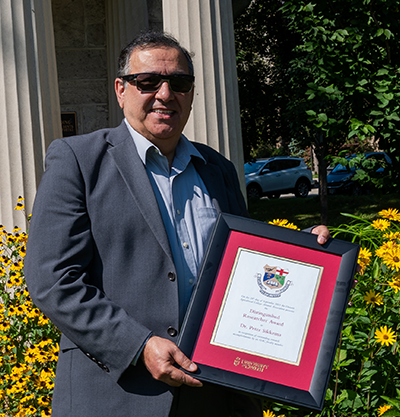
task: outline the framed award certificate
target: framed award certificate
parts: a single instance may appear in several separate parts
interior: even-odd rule
[[[275,400],[318,410],[322,409],[333,361],[357,262],[359,247],[355,244],[331,238],[325,245],[319,245],[315,235],[226,214],[221,214],[216,223],[182,328],[178,344],[182,351],[198,365],[197,378]]]

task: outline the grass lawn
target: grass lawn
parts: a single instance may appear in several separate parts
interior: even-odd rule
[[[258,200],[250,200],[248,207],[251,217],[254,219],[267,222],[276,219],[286,219],[302,229],[315,225],[320,224],[320,203],[319,196],[303,198],[288,198],[274,199],[270,200],[266,198]],[[341,215],[341,213],[350,213],[364,218],[373,220],[377,217],[380,210],[390,208],[396,208],[400,210],[400,195],[396,194],[371,195],[353,196],[328,196],[328,226],[336,227],[344,223],[348,223],[349,219]]]

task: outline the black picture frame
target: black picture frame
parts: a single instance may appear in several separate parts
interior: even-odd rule
[[[318,244],[316,235],[240,217],[221,213],[217,220],[180,333],[178,341],[179,348],[199,366],[194,376],[200,380],[218,384],[276,401],[320,411],[322,410],[347,304],[357,264],[359,249],[357,244],[331,238],[325,245]],[[274,382],[274,378],[260,373],[269,367],[268,363],[291,370],[291,364],[282,364],[272,358],[253,362],[245,361],[259,373],[254,376],[245,373],[244,365],[227,369],[221,369],[218,364],[210,365],[199,362],[193,356],[198,351],[201,332],[206,322],[211,315],[210,305],[211,295],[217,284],[222,261],[227,255],[227,246],[232,232],[242,234],[247,238],[269,243],[274,246],[281,245],[296,250],[304,250],[315,255],[316,263],[322,258],[332,256],[338,266],[336,275],[331,280],[332,291],[325,322],[317,324],[324,330],[319,334],[315,330],[316,337],[320,337],[320,343],[315,356],[315,362],[311,368],[304,364],[306,371],[310,373],[309,387],[296,387],[296,377],[292,381],[281,383]],[[318,323],[318,310],[313,310],[311,319]],[[322,286],[316,291],[317,297],[325,297]],[[206,344],[210,343],[210,349],[214,349],[207,337]],[[232,354],[231,349],[226,349],[227,353]],[[293,365],[294,371],[299,370]],[[324,271],[321,276],[324,280]],[[307,354],[307,342],[305,349]]]

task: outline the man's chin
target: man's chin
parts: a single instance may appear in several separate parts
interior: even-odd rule
[[[155,128],[149,131],[153,138],[161,140],[170,140],[172,141],[178,139],[180,137],[182,130],[177,128],[176,126],[172,126],[166,123],[162,123],[164,124],[160,124]]]

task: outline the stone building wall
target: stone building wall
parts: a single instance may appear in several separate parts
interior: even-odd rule
[[[52,9],[54,25],[56,54],[59,86],[61,111],[69,121],[76,115],[76,134],[86,133],[109,126],[108,110],[109,106],[108,101],[107,56],[106,11],[105,0],[52,0]],[[162,29],[162,0],[148,0],[148,25],[152,28]]]
[[[70,112],[76,113],[77,127],[77,134],[85,133],[108,126],[107,58],[106,35],[105,2],[101,0],[52,0],[52,4],[55,38],[56,55],[59,85],[61,113]]]
[[[163,17],[162,4],[162,0],[147,0],[148,12],[149,27],[150,29],[161,30],[163,29]]]

